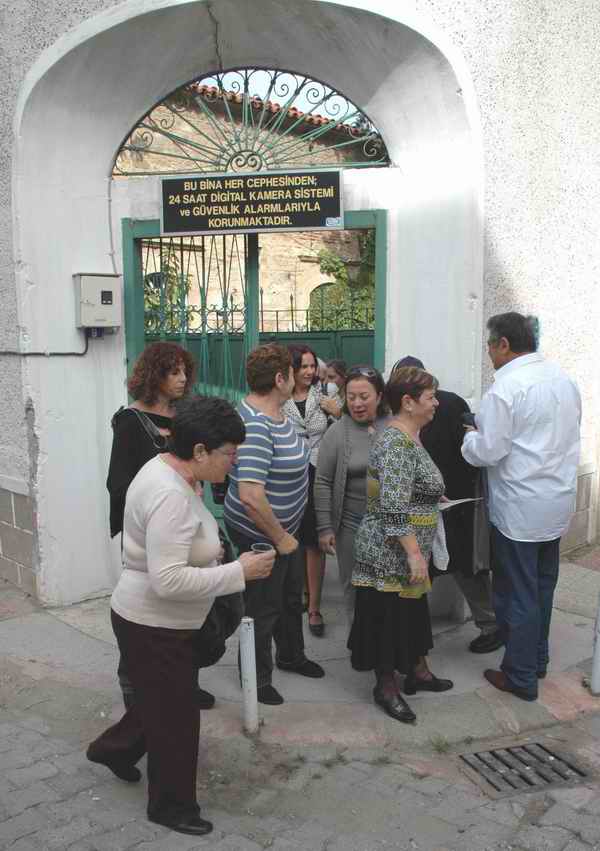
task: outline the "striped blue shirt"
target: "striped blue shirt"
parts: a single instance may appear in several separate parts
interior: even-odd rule
[[[245,509],[239,498],[239,483],[244,481],[264,484],[266,496],[276,518],[288,533],[294,534],[299,526],[307,503],[309,451],[307,442],[296,431],[292,423],[285,416],[282,422],[278,422],[252,407],[244,399],[237,408],[246,426],[246,441],[237,449],[237,462],[232,468],[224,508],[225,521],[239,532],[257,542],[267,542],[267,538],[247,516]]]

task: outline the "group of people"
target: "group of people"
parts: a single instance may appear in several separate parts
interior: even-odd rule
[[[313,679],[325,676],[323,668],[305,655],[302,618],[306,585],[309,630],[318,637],[326,631],[319,604],[326,554],[335,554],[349,627],[348,648],[354,669],[375,672],[374,702],[401,723],[417,718],[403,697],[421,691],[444,692],[454,685],[430,671],[427,658],[433,643],[427,596],[436,575],[450,571],[467,599],[480,633],[469,648],[483,654],[506,646],[501,669],[483,672],[493,687],[533,701],[548,665],[548,633],[558,569],[558,545],[574,510],[581,406],[577,387],[561,370],[538,355],[535,322],[513,312],[490,318],[488,351],[497,374],[474,419],[460,396],[439,389],[437,379],[413,356],[394,364],[387,380],[373,367],[332,362],[321,372],[316,354],[307,346],[262,345],[249,354],[245,368],[249,393],[236,409],[222,399],[188,396],[195,374],[190,356],[173,343],[154,343],[139,357],[128,386],[134,403],[116,414],[109,478],[112,535],[122,532],[123,572],[111,600],[111,616],[120,651],[119,678],[124,694],[125,716],[88,746],[88,759],[108,766],[121,780],[140,780],[136,762],[148,752],[148,818],[182,833],[202,836],[213,828],[200,814],[195,791],[200,707],[210,708],[215,698],[198,687],[198,671],[209,657],[207,631],[217,597],[242,594],[245,613],[254,619],[258,700],[276,706],[285,700],[272,683],[273,667]],[[227,540],[202,501],[202,483],[221,482],[228,478],[224,509]],[[474,499],[439,513],[443,501]],[[227,553],[231,541],[240,555]]]

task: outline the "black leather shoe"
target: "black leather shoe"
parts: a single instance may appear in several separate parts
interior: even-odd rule
[[[492,652],[503,646],[504,642],[498,630],[491,633],[483,633],[481,634],[469,644],[469,650],[474,653],[481,654]]]
[[[200,710],[207,710],[213,708],[215,704],[215,697],[210,693],[198,687],[196,693],[196,704]]]
[[[120,779],[131,783],[140,781],[141,777],[141,773],[135,765],[116,759],[111,759],[95,754],[90,745],[86,752],[86,756],[89,761],[103,765],[113,772],[114,775]]]
[[[284,701],[284,700],[280,693],[270,684],[265,685],[257,688],[257,698],[258,702],[268,705],[281,705]]]
[[[451,680],[438,678],[431,673],[431,678],[425,679],[419,678],[413,675],[407,675],[404,682],[404,693],[408,695],[414,695],[418,691],[441,692],[452,689],[454,684]]]
[[[203,836],[213,831],[213,823],[203,819],[199,816],[194,816],[188,819],[182,819],[179,821],[169,822],[163,821],[149,817],[149,821],[164,826],[175,832],[195,836]]]
[[[416,715],[410,708],[400,695],[387,696],[376,686],[373,690],[373,696],[376,704],[380,706],[389,716],[403,723],[413,723],[416,719]]]
[[[276,663],[278,668],[284,671],[296,673],[311,678],[321,678],[325,676],[325,672],[321,666],[315,662],[305,659],[301,662],[293,665],[279,661]]]

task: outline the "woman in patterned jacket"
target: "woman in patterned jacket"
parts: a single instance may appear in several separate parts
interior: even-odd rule
[[[433,644],[427,597],[430,586],[428,565],[439,516],[438,504],[445,490],[442,476],[421,443],[418,431],[435,416],[437,381],[432,375],[413,366],[394,370],[386,386],[386,395],[392,416],[371,449],[367,471],[367,509],[355,538],[355,567],[352,580],[356,590],[355,616],[348,646],[352,653],[352,666],[358,670],[375,670],[374,700],[392,717],[407,724],[417,718],[402,697],[400,673],[405,674],[403,688],[405,694],[415,694],[418,690],[438,692],[453,688],[451,680],[439,679],[428,669],[426,657]]]

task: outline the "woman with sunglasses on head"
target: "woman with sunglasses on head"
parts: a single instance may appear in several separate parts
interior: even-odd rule
[[[353,583],[356,589],[355,615],[349,641],[353,667],[358,670],[375,670],[376,684],[373,693],[375,701],[392,718],[407,723],[417,718],[401,695],[401,688],[408,696],[420,691],[442,692],[453,687],[451,680],[439,679],[429,670],[426,657],[433,644],[427,597],[430,586],[428,565],[439,520],[439,502],[444,493],[444,479],[420,441],[419,432],[435,416],[437,380],[424,370],[414,367],[393,370],[386,387],[386,396],[392,415],[370,451],[367,476],[367,508],[356,535]],[[402,685],[399,673],[406,675]]]
[[[304,547],[306,562],[306,576],[308,591],[308,617],[309,629],[313,635],[320,637],[324,636],[325,626],[320,610],[321,594],[325,563],[325,559],[319,549],[314,502],[314,480],[320,444],[329,424],[328,415],[339,416],[341,411],[337,402],[324,396],[318,372],[318,360],[313,350],[304,345],[293,345],[288,347],[291,356],[294,376],[294,387],[291,398],[285,403],[282,409],[284,413],[292,423],[297,433],[307,441],[310,456],[309,473],[308,500],[298,535],[299,544]]]
[[[337,556],[339,576],[349,623],[353,618],[355,593],[352,584],[354,536],[366,509],[366,481],[368,456],[377,426],[383,423],[387,408],[383,400],[384,384],[382,376],[376,369],[366,366],[355,366],[347,373],[344,388],[345,402],[341,419],[328,430],[321,442],[315,480],[315,503],[319,546],[323,552]]]

